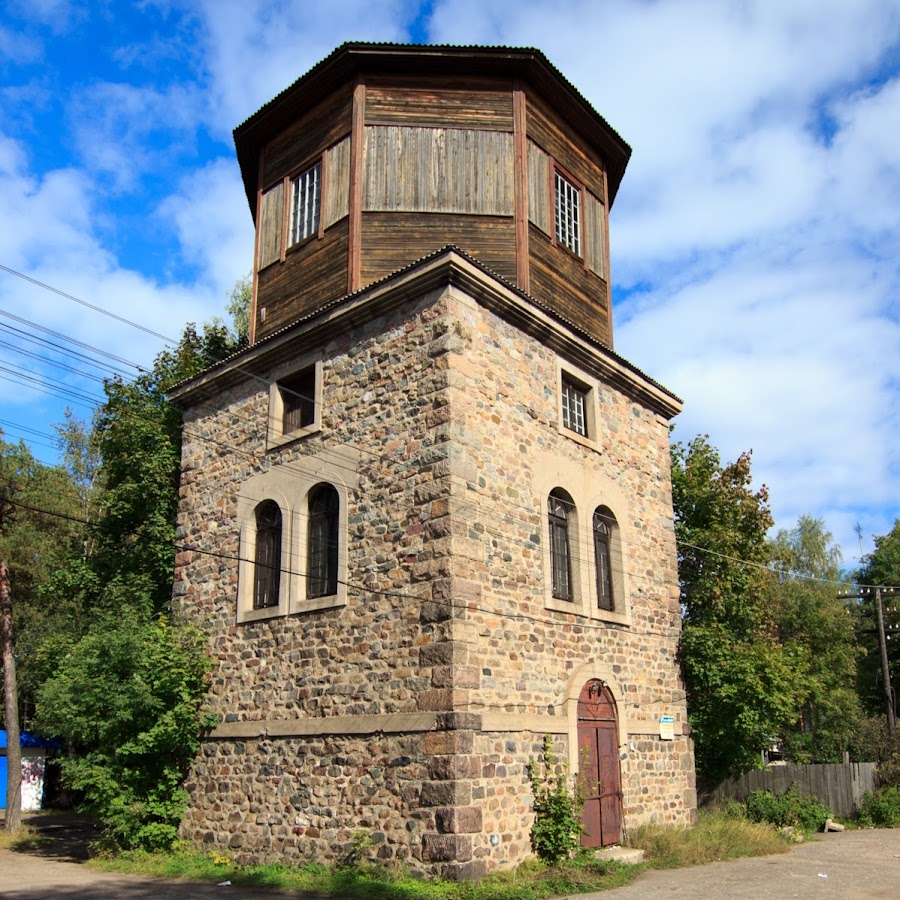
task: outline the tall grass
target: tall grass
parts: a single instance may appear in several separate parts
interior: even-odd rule
[[[791,843],[769,825],[750,822],[746,819],[720,811],[700,812],[698,824],[692,828],[654,825],[646,825],[634,830],[627,840],[629,846],[644,850],[648,860],[654,867],[669,868],[707,864],[715,861],[786,852]]]

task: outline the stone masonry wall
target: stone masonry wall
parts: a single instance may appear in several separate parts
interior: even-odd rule
[[[563,755],[575,744],[572,700],[590,673],[600,672],[613,689],[626,736],[620,748],[626,827],[647,821],[687,822],[696,806],[690,740],[680,732],[687,718],[674,655],[680,628],[666,421],[600,380],[592,383],[599,411],[593,443],[573,441],[558,425],[558,355],[455,288],[444,288],[368,320],[317,349],[314,333],[298,339],[297,355],[320,349],[323,361],[323,419],[320,433],[266,452],[269,371],[186,411],[178,542],[193,548],[177,556],[175,600],[208,631],[215,664],[210,700],[224,725],[205,745],[188,780],[190,808],[182,833],[196,843],[249,859],[341,859],[355,831],[370,831],[377,859],[403,861],[416,870],[464,878],[517,863],[530,854],[531,799],[524,766],[538,754],[545,730],[553,733]],[[277,468],[307,478],[311,458],[337,453],[349,468],[347,604],[343,607],[235,624],[239,542],[236,499],[247,479]],[[615,621],[548,608],[543,534],[547,494],[555,485],[614,510],[619,525],[629,618]],[[434,724],[404,733],[268,734],[266,723],[321,722],[339,717],[421,716],[433,713]],[[660,741],[657,721],[662,712],[676,716],[676,740]],[[577,550],[589,572],[587,546]]]

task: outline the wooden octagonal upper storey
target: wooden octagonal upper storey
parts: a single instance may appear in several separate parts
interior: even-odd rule
[[[609,281],[608,214],[630,155],[630,148],[538,50],[533,49],[344,44],[235,130],[237,154],[256,226],[251,337],[255,342],[331,301],[388,275],[446,245],[456,245],[608,347],[613,345]]]

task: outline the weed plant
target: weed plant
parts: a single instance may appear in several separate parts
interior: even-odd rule
[[[800,796],[794,784],[789,789],[781,794],[775,794],[767,790],[755,790],[750,793],[745,804],[748,818],[753,822],[768,823],[778,828],[786,827],[799,828],[807,834],[823,830],[827,819],[831,818],[833,814],[827,806],[814,796]]]
[[[875,793],[865,792],[858,806],[857,824],[863,827],[880,827],[889,828],[900,827],[900,786],[880,787]]]

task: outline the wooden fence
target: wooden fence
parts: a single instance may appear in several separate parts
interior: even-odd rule
[[[701,799],[704,806],[723,802],[727,797],[744,801],[752,790],[762,789],[781,794],[794,784],[801,796],[812,795],[823,801],[837,816],[850,817],[855,814],[857,805],[864,792],[875,790],[875,763],[859,763],[802,765],[773,765],[761,770],[751,771],[738,778],[727,781]]]

